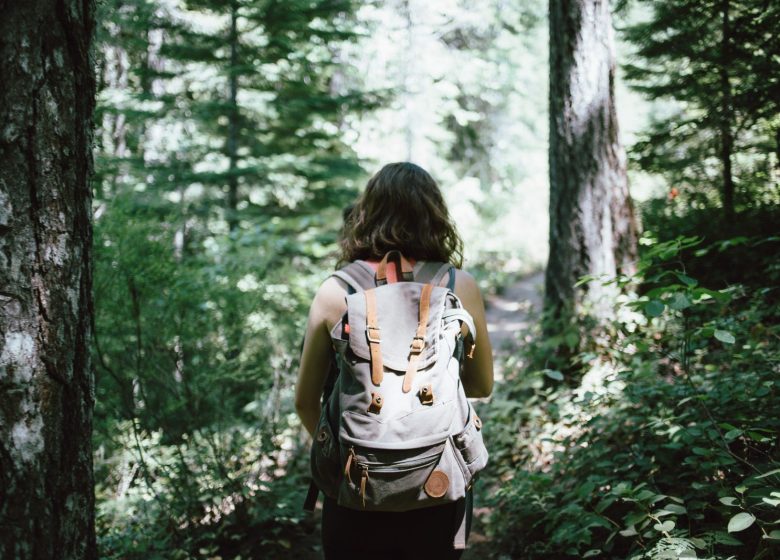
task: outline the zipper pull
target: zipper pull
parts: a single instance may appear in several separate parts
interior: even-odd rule
[[[366,483],[369,477],[368,472],[368,465],[360,465],[362,470],[360,484],[360,491],[362,499],[362,504],[365,508],[365,497]]]
[[[349,447],[349,453],[347,459],[344,472],[345,477],[352,483],[350,468],[352,463],[353,459],[356,459],[355,451],[354,450],[354,446]]]

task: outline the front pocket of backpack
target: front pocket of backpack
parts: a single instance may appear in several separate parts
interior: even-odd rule
[[[327,417],[327,410],[323,409],[314,437],[311,450],[311,474],[319,489],[329,496],[335,498],[337,495],[341,477],[341,462],[339,456],[339,447],[333,436],[333,432]]]
[[[346,458],[345,475],[345,482],[339,495],[339,504],[357,509],[393,511],[405,511],[426,505],[427,498],[424,493],[423,489],[431,473],[440,461],[446,446],[445,441],[434,445],[416,450],[399,450],[371,449],[355,446],[343,446],[343,453]]]

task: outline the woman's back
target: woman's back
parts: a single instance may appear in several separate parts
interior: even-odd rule
[[[488,397],[492,391],[493,381],[492,351],[487,330],[482,295],[474,278],[460,267],[462,260],[462,242],[450,217],[438,185],[426,171],[409,162],[387,164],[369,180],[360,198],[344,214],[345,224],[340,237],[341,263],[362,260],[374,271],[378,271],[380,259],[390,251],[398,251],[419,268],[429,262],[451,262],[456,266],[453,291],[474,321],[476,344],[471,356],[464,359],[460,378],[466,397]],[[467,531],[470,526],[472,494],[470,489],[465,497],[453,502],[401,512],[352,510],[338,505],[332,498],[325,497],[322,522],[323,541],[326,558],[350,558],[365,554],[373,558],[457,558],[462,551],[453,549],[453,537],[465,516]],[[310,308],[295,394],[296,408],[303,424],[310,434],[314,435],[321,413],[321,400],[333,350],[331,332],[344,315],[349,287],[343,280],[331,275],[318,289]],[[400,280],[394,266],[388,266],[387,281]],[[448,284],[445,276],[440,285]]]

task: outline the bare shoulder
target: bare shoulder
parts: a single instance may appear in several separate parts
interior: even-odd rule
[[[481,297],[481,291],[477,282],[471,274],[465,270],[456,268],[455,285],[455,294],[462,298],[467,297],[472,298],[477,297]]]
[[[346,285],[339,279],[331,275],[320,285],[315,295],[311,308],[311,317],[319,322],[324,322],[328,329],[329,329],[339,321],[346,310],[346,304],[345,297],[347,293]]]

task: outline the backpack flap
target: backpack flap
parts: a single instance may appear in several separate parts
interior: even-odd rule
[[[397,282],[373,289],[375,301],[376,315],[382,360],[384,367],[399,372],[403,372],[408,368],[414,336],[418,326],[420,299],[424,284],[413,282]],[[417,369],[424,369],[438,360],[440,328],[448,290],[443,287],[432,287],[423,347],[417,359]],[[347,296],[349,331],[349,347],[356,356],[366,360],[371,360],[371,352],[367,326],[367,305],[366,292],[359,292]]]

